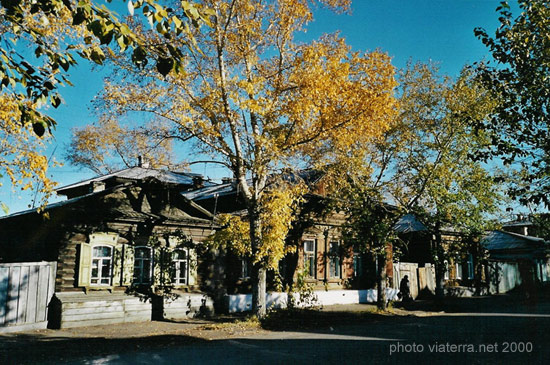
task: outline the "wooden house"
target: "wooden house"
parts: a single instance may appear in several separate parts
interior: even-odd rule
[[[175,319],[194,315],[202,311],[213,311],[212,299],[207,296],[217,284],[213,261],[207,262],[198,257],[197,252],[201,250],[201,242],[216,228],[211,213],[183,196],[182,192],[210,185],[199,175],[156,170],[140,167],[134,167],[67,186],[58,190],[58,194],[65,195],[68,199],[45,207],[40,213],[34,210],[13,214],[0,219],[0,232],[4,238],[0,244],[0,262],[25,262],[56,261],[55,294],[49,313],[51,325],[65,327],[132,321],[150,320],[154,317]],[[203,252],[202,257],[208,257],[208,252]]]
[[[520,285],[528,295],[533,295],[539,285],[550,283],[550,245],[544,239],[523,234],[501,230],[489,232],[484,238],[482,244],[488,255],[487,262],[487,274],[490,293],[501,293],[509,291]],[[521,225],[516,224],[512,226],[514,231]],[[516,231],[527,233],[527,229],[521,229]],[[509,225],[504,227],[508,229]]]
[[[313,170],[306,170],[297,172],[285,172],[283,178],[289,181],[300,181],[306,184],[308,190],[298,216],[287,238],[287,245],[295,246],[295,252],[287,254],[279,264],[279,278],[274,278],[275,273],[268,273],[268,288],[281,290],[274,285],[281,284],[286,287],[295,283],[299,275],[303,277],[305,282],[318,290],[371,288],[376,278],[374,258],[367,255],[363,255],[344,245],[342,237],[342,227],[346,221],[344,214],[326,209],[326,202],[323,175]],[[231,179],[226,179],[221,185],[211,186],[183,193],[183,195],[213,214],[246,214],[246,209],[238,190],[237,184]],[[251,289],[249,270],[252,260],[248,257],[238,257],[229,252],[225,258],[226,276],[225,285],[229,294],[250,293]],[[388,275],[392,277],[392,266],[388,265]]]

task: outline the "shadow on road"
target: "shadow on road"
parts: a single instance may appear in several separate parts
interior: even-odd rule
[[[84,357],[89,358],[106,356],[111,354],[139,352],[144,350],[151,351],[158,351],[165,347],[193,345],[206,341],[197,337],[181,335],[165,335],[119,339],[99,337],[89,338],[78,338],[56,337],[20,334],[16,336],[1,336],[0,341],[0,364],[15,364],[58,363],[69,362]]]
[[[200,336],[198,328],[184,334],[149,335],[129,338],[85,337],[63,337],[31,335],[0,336],[0,363],[15,364],[56,363],[95,363],[148,364],[152,363],[189,364],[215,363],[220,364],[272,364],[289,363],[293,364],[387,363],[481,363],[485,364],[520,363],[544,364],[550,356],[550,316],[546,310],[549,301],[541,300],[534,309],[517,298],[504,296],[488,298],[453,298],[446,303],[445,312],[425,315],[395,315],[365,311],[321,311],[305,310],[273,312],[262,324],[265,330],[244,332],[235,334],[227,332],[215,340],[207,340]],[[427,302],[418,302],[412,304],[422,309],[435,304]]]
[[[463,298],[457,297],[446,297],[440,302],[434,299],[428,300],[420,300],[407,303],[396,302],[395,307],[410,310],[418,310],[434,312],[459,313],[518,313],[541,314],[550,314],[550,291],[545,290],[528,299],[520,292],[488,296],[472,297]]]

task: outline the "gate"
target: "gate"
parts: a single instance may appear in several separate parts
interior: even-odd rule
[[[406,275],[408,276],[410,291],[410,293],[413,299],[417,298],[419,292],[418,283],[418,277],[417,272],[418,268],[418,264],[416,263],[396,262],[398,263],[394,263],[394,287],[399,289],[401,280]]]

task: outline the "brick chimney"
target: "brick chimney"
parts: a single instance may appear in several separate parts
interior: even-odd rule
[[[145,168],[147,169],[150,168],[150,165],[148,161],[142,156],[138,156],[138,167]]]

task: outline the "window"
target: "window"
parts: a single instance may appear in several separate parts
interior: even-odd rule
[[[329,276],[332,278],[339,278],[341,274],[340,265],[340,261],[339,242],[335,241],[331,241],[333,242],[330,242],[329,255]]]
[[[362,275],[363,270],[362,263],[362,259],[361,255],[356,253],[353,257],[353,264],[354,274],[353,272],[354,277],[361,277]]]
[[[472,254],[469,254],[467,262],[468,278],[470,280],[474,279],[475,272],[474,271],[474,265],[473,258]]]
[[[242,258],[241,261],[241,266],[240,279],[247,279],[250,277],[249,266],[249,260],[246,258]]]
[[[444,279],[447,280],[449,279],[449,264],[447,260],[445,260],[444,263],[444,268],[445,270],[444,275]]]
[[[134,275],[133,279],[135,284],[150,284],[152,275],[152,249],[149,247],[136,247],[134,254]]]
[[[455,265],[455,279],[462,279],[463,274],[462,265],[460,263],[456,262]]]
[[[173,281],[175,285],[187,285],[189,276],[189,258],[187,249],[177,249],[172,252],[173,275]]]
[[[110,246],[93,246],[92,250],[92,254],[90,284],[95,285],[111,285],[112,268],[113,258],[113,248]]]
[[[313,278],[316,277],[316,271],[315,248],[315,240],[304,240],[304,269],[307,270],[308,276]]]

